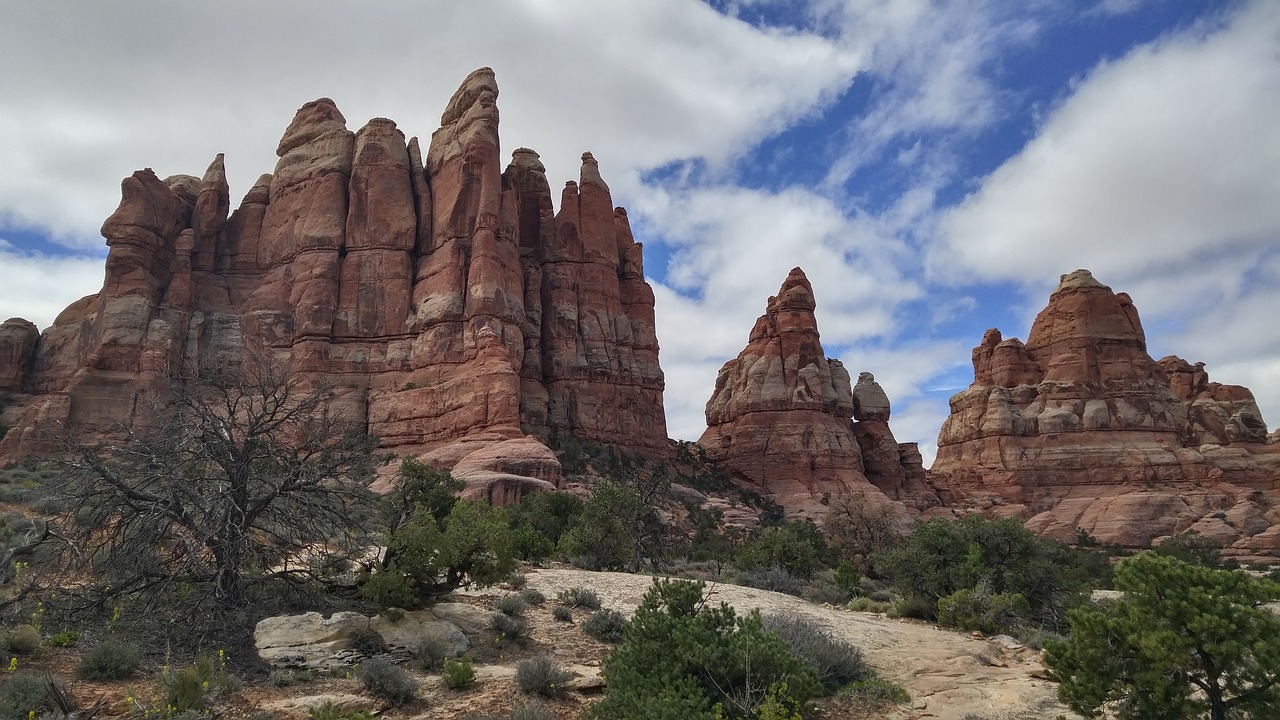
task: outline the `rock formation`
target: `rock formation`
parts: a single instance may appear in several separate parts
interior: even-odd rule
[[[1210,383],[1203,367],[1170,356],[1156,363],[1148,354],[1140,317],[1129,296],[1102,285],[1085,269],[1066,274],[1035,321],[1025,344],[989,329],[973,353],[974,383],[951,399],[951,413],[940,431],[938,457],[930,473],[931,482],[947,504],[975,506],[995,513],[1026,517],[1031,528],[1068,539],[1082,528],[1105,542],[1141,548],[1172,534],[1194,530],[1218,540],[1240,555],[1274,554],[1280,547],[1280,507],[1275,507],[1280,457],[1266,442],[1266,428],[1252,394],[1243,387]]]
[[[222,154],[199,179],[183,175],[162,180],[147,168],[123,180],[121,204],[101,228],[110,250],[102,292],[72,304],[36,342],[31,324],[13,319],[0,326],[0,391],[10,391],[23,410],[22,421],[0,441],[0,462],[41,450],[41,423],[57,422],[80,434],[106,434],[134,418],[134,399],[150,377],[171,366],[264,359],[287,364],[310,381],[331,380],[341,391],[341,405],[398,454],[429,455],[446,466],[463,465],[474,492],[509,502],[530,489],[556,486],[560,471],[553,454],[524,434],[573,436],[653,456],[666,455],[667,442],[651,289],[643,279],[642,253],[589,152],[583,155],[580,182],[568,182],[557,214],[538,154],[518,148],[505,172],[500,163],[495,74],[485,67],[470,74],[447,105],[424,159],[416,137],[408,141],[393,121],[377,117],[353,133],[335,104],[324,97],[301,107],[278,144],[275,171],[260,178],[231,213]]]
[[[814,314],[816,304],[811,285],[800,267],[791,271],[776,296],[769,298],[765,314],[756,321],[745,349],[720,369],[713,394],[706,406],[707,429],[699,441],[709,459],[721,462],[736,480],[772,498],[792,514],[821,515],[823,504],[835,495],[852,492],[867,493],[872,484],[891,499],[915,501],[915,494],[925,491],[919,452],[914,443],[898,444],[887,426],[890,412],[888,398],[870,373],[862,373],[855,387],[841,362],[825,357]]]

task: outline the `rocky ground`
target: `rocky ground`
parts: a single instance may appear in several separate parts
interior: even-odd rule
[[[868,716],[833,699],[821,702],[821,717],[881,717],[902,720],[921,718],[960,720],[972,714],[990,720],[1051,719],[1068,712],[1054,700],[1055,684],[1045,679],[1038,652],[1018,645],[936,628],[930,624],[816,605],[792,596],[733,585],[711,584],[712,599],[726,602],[742,612],[757,608],[766,613],[806,616],[827,626],[834,634],[862,648],[868,661],[881,676],[906,688],[912,702]],[[415,707],[387,709],[364,693],[360,681],[341,672],[281,688],[265,682],[245,687],[218,707],[223,718],[240,718],[265,710],[282,719],[307,719],[307,708],[329,698],[337,704],[380,711],[380,716],[397,720],[440,720],[504,714],[531,699],[521,695],[513,680],[517,663],[544,652],[575,674],[568,698],[547,704],[561,718],[573,718],[603,690],[598,667],[609,646],[587,636],[575,625],[552,619],[553,598],[563,589],[581,586],[595,590],[605,607],[631,614],[653,580],[649,576],[617,573],[597,573],[559,567],[527,571],[528,585],[548,597],[547,605],[529,608],[524,615],[532,630],[528,646],[499,648],[472,643],[478,680],[473,688],[459,692],[445,688],[439,676],[413,672],[422,684],[422,699]],[[124,717],[126,694],[147,693],[152,677],[117,683],[70,683],[81,707],[103,697],[108,700],[107,717]],[[44,670],[71,679],[79,650],[48,649],[26,669]],[[495,588],[463,593],[462,601],[487,609],[510,590]],[[574,616],[579,623],[587,614],[579,609]]]

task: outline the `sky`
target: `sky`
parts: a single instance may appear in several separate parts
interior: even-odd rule
[[[893,402],[892,428],[899,441],[916,441],[931,462],[949,397],[972,382],[970,351],[990,326],[1023,339],[1061,274],[1087,267],[1101,282],[1131,295],[1145,325],[1150,354],[1205,362],[1212,380],[1251,387],[1271,428],[1280,422],[1280,334],[1272,314],[1280,309],[1280,2],[1204,0],[714,0],[473,0],[465,2],[291,0],[188,3],[166,0],[68,4],[0,0],[0,317],[24,316],[44,329],[68,303],[101,287],[106,246],[97,230],[119,201],[119,181],[139,168],[200,176],[216,153],[224,152],[234,207],[258,175],[274,168],[276,143],[299,105],[319,97],[333,97],[354,131],[372,117],[392,117],[408,136],[430,137],[450,96],[470,70],[487,65],[497,72],[503,154],[524,145],[540,152],[553,188],[576,176],[581,152],[592,150],[617,204],[627,207],[655,290],[669,432],[681,440],[699,437],[718,368],[742,350],[757,316],[793,266],[803,267],[814,286],[823,348],[852,372],[872,371]]]

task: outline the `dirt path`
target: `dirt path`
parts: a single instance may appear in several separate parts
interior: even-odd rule
[[[713,585],[713,597],[743,612],[758,608],[764,614],[801,615],[822,623],[838,636],[862,648],[867,660],[882,676],[906,688],[913,698],[912,707],[902,708],[890,717],[900,720],[923,718],[959,720],[969,713],[990,719],[1051,719],[1062,713],[1074,718],[1055,698],[1056,684],[1032,675],[1043,670],[1037,653],[1028,649],[1009,649],[996,642],[938,628],[926,624],[820,606],[789,595],[731,585]],[[552,599],[561,590],[579,585],[596,590],[607,607],[631,614],[653,581],[649,576],[554,568],[529,571],[528,584]]]

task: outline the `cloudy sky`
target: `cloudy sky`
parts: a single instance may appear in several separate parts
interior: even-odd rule
[[[576,175],[579,153],[593,150],[618,204],[628,206],[655,290],[670,432],[696,440],[718,367],[742,349],[755,318],[793,265],[804,267],[814,285],[824,346],[853,372],[872,371],[892,397],[897,438],[918,441],[930,459],[948,397],[973,379],[968,353],[988,326],[1022,338],[1061,274],[1084,266],[1111,287],[1131,293],[1146,325],[1150,352],[1207,362],[1212,379],[1251,386],[1273,428],[1280,418],[1280,197],[1280,3],[1185,0],[811,0],[619,0],[475,0],[464,2],[288,0],[187,3],[164,0],[66,4],[0,0],[0,317],[25,316],[44,328],[68,302],[100,289],[105,248],[97,229],[119,200],[119,180],[139,168],[200,175],[216,152],[225,152],[234,205],[260,173],[272,170],[276,142],[298,106],[319,96],[333,97],[355,130],[373,116],[393,117],[407,134],[429,138],[450,95],[470,70],[488,64],[499,77],[504,152],[526,145],[540,151],[554,187]]]

